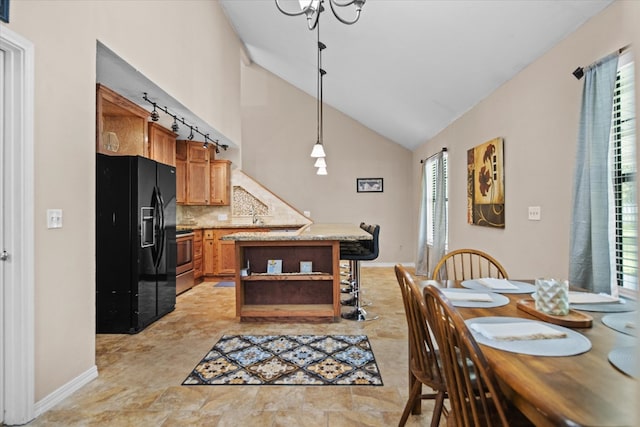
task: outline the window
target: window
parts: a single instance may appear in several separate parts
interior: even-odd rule
[[[619,58],[618,70],[614,95],[612,126],[610,141],[610,156],[612,167],[612,195],[613,199],[611,220],[612,250],[612,272],[615,276],[615,282],[620,288],[634,290],[638,289],[638,265],[637,225],[638,213],[636,191],[636,178],[637,174],[635,144],[634,64],[629,55],[624,55]]]
[[[437,190],[437,171],[435,159],[429,159],[426,166],[427,170],[427,219],[427,244],[433,247],[435,230],[435,224],[434,217]],[[448,212],[448,196],[447,173],[447,154],[446,151],[443,155],[444,176],[445,184],[445,211]],[[448,234],[445,229],[445,247],[448,247]],[[445,219],[445,225],[447,222]]]

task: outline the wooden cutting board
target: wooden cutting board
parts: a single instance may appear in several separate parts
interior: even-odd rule
[[[531,315],[547,322],[567,327],[576,328],[591,328],[593,320],[591,316],[572,309],[570,309],[569,314],[563,316],[548,314],[540,311],[535,308],[535,301],[529,297],[525,299],[522,299],[517,302],[517,308]]]

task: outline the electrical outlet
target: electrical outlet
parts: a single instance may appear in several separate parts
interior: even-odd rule
[[[62,209],[47,209],[47,228],[51,229],[58,228],[62,228],[62,220],[63,218]]]
[[[540,221],[541,219],[541,207],[539,206],[532,206],[528,207],[528,219],[534,221]]]
[[[218,220],[221,221],[227,221],[228,219],[228,215],[226,214],[218,214]]]
[[[305,216],[309,218],[311,217],[311,213],[310,211],[306,211],[306,210],[303,212],[304,216]]]

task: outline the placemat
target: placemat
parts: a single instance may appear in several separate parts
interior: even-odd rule
[[[638,378],[639,374],[638,370],[635,347],[631,346],[627,347],[619,347],[614,349],[609,353],[608,358],[610,363],[622,372],[631,377]]]
[[[622,312],[629,312],[637,310],[637,305],[635,301],[628,299],[620,298],[620,302],[616,303],[588,304],[570,304],[570,308],[578,310],[597,312],[607,312],[611,313]]]
[[[630,312],[628,313],[618,313],[606,315],[601,319],[604,324],[612,329],[625,334],[633,336],[637,336],[637,326],[638,328],[637,320],[638,312]],[[628,326],[633,325],[632,328]]]
[[[497,293],[484,290],[485,291],[478,291],[471,289],[447,288],[440,289],[445,295],[449,292],[456,293],[479,293],[488,294],[492,300],[491,302],[487,301],[467,301],[450,299],[451,303],[456,307],[479,308],[492,308],[507,305],[510,301],[508,297]]]
[[[498,341],[489,339],[478,333],[471,330],[472,333],[477,342],[500,350],[517,353],[539,356],[570,356],[580,354],[591,350],[591,343],[585,336],[570,329],[561,326],[529,319],[514,317],[507,317],[497,316],[495,317],[481,317],[469,319],[465,321],[468,326],[473,323],[509,323],[538,322],[556,330],[564,332],[567,336],[563,338],[509,341]]]
[[[466,288],[477,290],[488,291],[503,294],[501,293],[510,294],[516,294],[531,293],[535,292],[535,286],[532,284],[517,281],[509,280],[509,284],[510,283],[519,288],[517,289],[492,289],[484,285],[476,280],[465,280],[460,285]]]

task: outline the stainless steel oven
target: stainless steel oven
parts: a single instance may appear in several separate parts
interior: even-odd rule
[[[193,242],[194,236],[193,232],[187,232],[179,231],[176,237],[176,252],[177,256],[176,263],[176,294],[179,294],[193,287],[194,281],[193,264]]]

